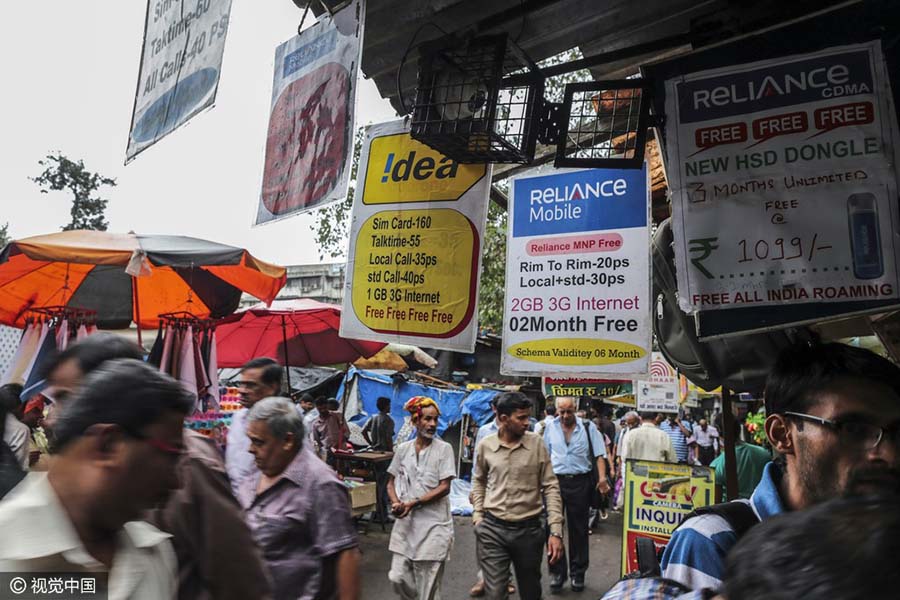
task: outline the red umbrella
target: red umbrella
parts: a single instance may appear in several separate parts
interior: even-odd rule
[[[375,354],[384,347],[385,343],[342,338],[338,335],[341,311],[340,307],[308,299],[274,301],[270,307],[260,304],[222,319],[216,327],[218,366],[224,368],[241,366],[253,358],[265,356],[273,358],[285,366],[329,365],[354,361],[362,356],[367,358]]]

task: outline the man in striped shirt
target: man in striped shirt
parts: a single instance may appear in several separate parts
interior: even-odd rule
[[[840,496],[900,492],[900,367],[869,351],[836,343],[811,345],[803,342],[787,349],[780,355],[768,378],[765,392],[767,419],[765,425],[767,435],[779,458],[766,466],[762,479],[749,500],[735,500],[747,504],[757,519],[764,521],[783,512],[801,510]],[[737,541],[735,530],[724,517],[714,514],[704,514],[686,520],[674,533],[662,557],[663,576],[681,583],[692,589],[719,589],[722,582],[726,557]]]
[[[669,436],[674,446],[678,462],[683,464],[688,462],[688,446],[687,439],[692,436],[692,431],[687,424],[683,423],[681,419],[675,414],[669,414],[667,419],[660,424],[659,428]]]

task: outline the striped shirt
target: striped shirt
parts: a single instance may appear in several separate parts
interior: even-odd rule
[[[704,600],[711,596],[707,591],[691,591],[686,589],[678,583],[659,578],[640,578],[621,581],[603,596],[601,600]]]
[[[692,589],[720,589],[725,571],[725,562],[727,555],[737,542],[737,537],[733,529],[723,517],[712,514],[705,514],[688,519],[675,531],[664,552],[661,564],[663,577],[674,580]],[[781,478],[781,470],[772,462],[765,467],[762,479],[749,500],[734,500],[749,503],[760,522],[786,511],[778,491],[778,483]]]
[[[688,454],[688,448],[687,439],[677,423],[671,423],[667,418],[658,427],[669,436],[674,446],[678,462],[682,463],[687,462]],[[683,423],[686,429],[690,432],[691,428],[689,424]]]

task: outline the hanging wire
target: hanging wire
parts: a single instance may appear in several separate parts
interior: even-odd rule
[[[189,308],[193,302],[193,286],[194,270],[195,266],[193,261],[191,261],[190,266],[188,286],[188,295],[187,304]]]
[[[297,30],[299,36],[300,34],[311,4],[313,0],[309,0],[307,3],[302,15],[300,23]]]
[[[522,12],[522,15],[520,29],[518,34],[514,40],[517,45],[524,31],[526,22],[527,12],[528,12],[525,6],[525,0],[520,0],[520,8]]]
[[[430,25],[438,30],[446,36],[450,34],[441,27],[432,21],[428,21],[421,24],[414,33],[401,58],[397,71],[396,83],[398,100],[405,115],[409,113],[402,94],[401,83],[401,77],[402,71],[408,56],[418,35],[425,27]]]

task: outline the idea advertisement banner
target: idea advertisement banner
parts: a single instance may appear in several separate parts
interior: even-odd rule
[[[635,390],[638,411],[656,411],[666,413],[677,413],[681,400],[680,385],[678,375],[674,368],[667,362],[661,353],[653,351],[649,371],[650,375],[649,379],[635,381]]]
[[[261,194],[255,222],[259,225],[294,215],[346,197],[352,161],[357,74],[364,27],[365,9],[363,0],[355,0],[332,16],[325,14],[312,26],[277,48],[275,59],[275,70]]]
[[[652,539],[658,551],[664,548],[675,529],[686,515],[697,508],[715,504],[715,474],[713,469],[707,467],[634,460],[628,459],[625,466],[623,535],[621,575],[639,570],[636,549],[637,539],[642,537]]]
[[[507,244],[506,286],[501,373],[508,375],[576,374],[621,376],[647,373],[650,348],[649,199],[647,165],[638,170],[561,170],[545,175],[512,179]]]
[[[126,164],[147,148],[214,103],[220,76],[224,46],[229,23],[231,0],[148,0],[141,63],[126,153]]]
[[[887,300],[898,297],[898,221],[896,173],[893,166],[897,134],[889,85],[879,41],[689,74],[667,81],[667,169],[673,196],[673,222],[680,307],[689,312],[756,306]]]
[[[422,345],[440,349],[473,352],[477,333],[477,302],[482,246],[492,167],[484,164],[462,165],[413,139],[403,121],[369,126],[362,150],[351,222],[347,272],[340,333],[343,337]]]
[[[542,378],[543,392],[545,396],[564,397],[577,397],[605,398],[627,394],[631,394],[633,390],[633,385],[631,380],[564,378],[546,376]]]

